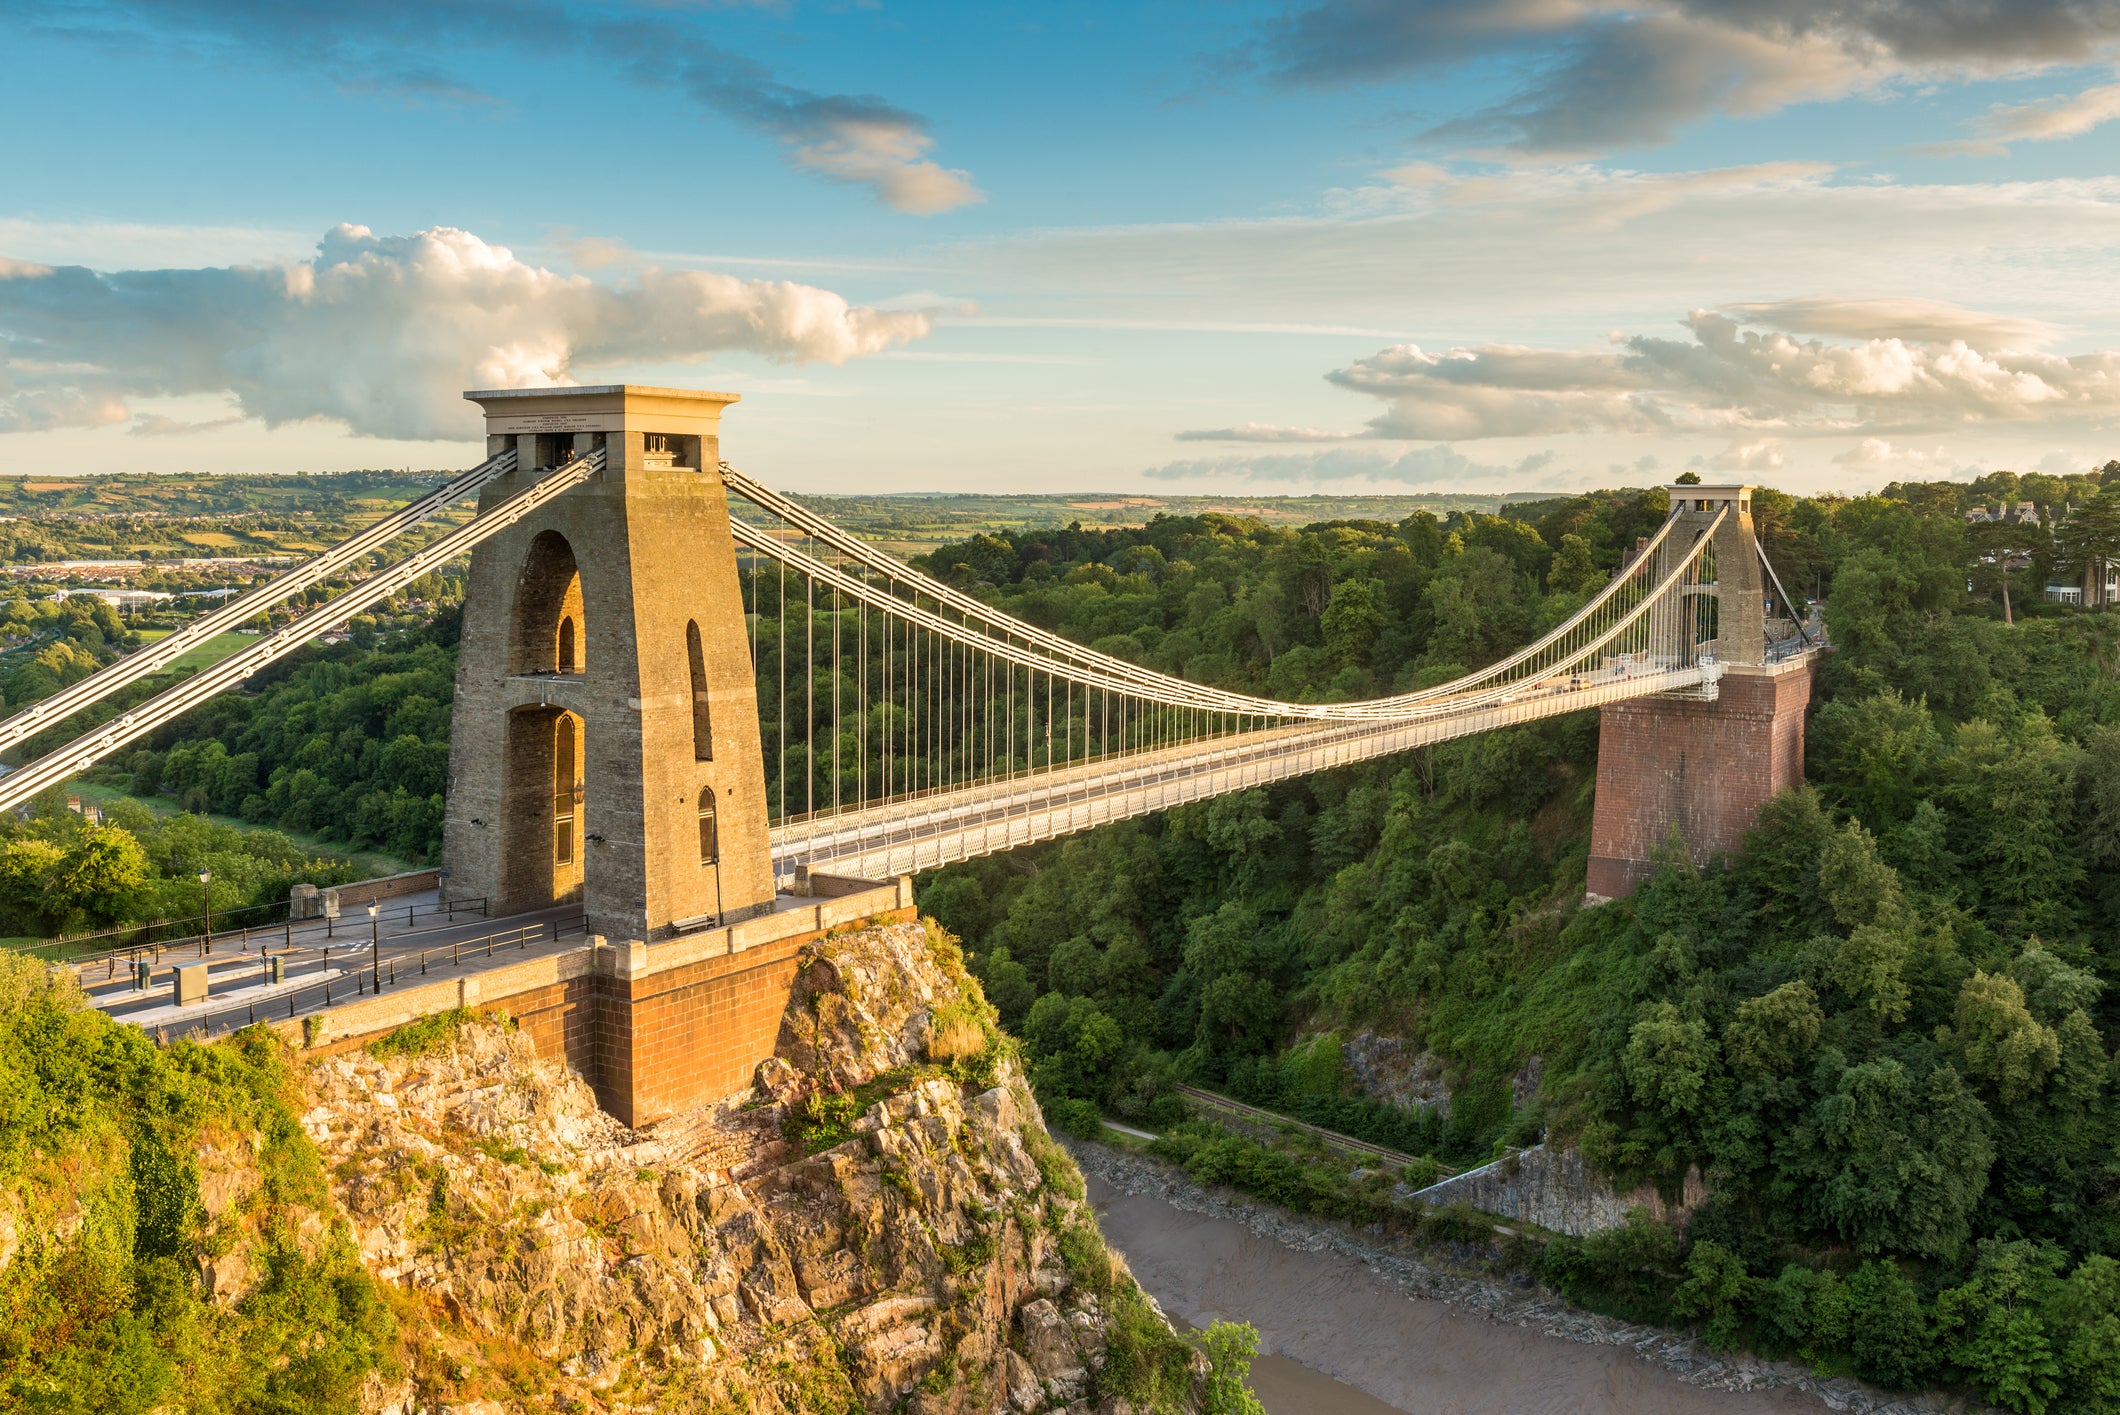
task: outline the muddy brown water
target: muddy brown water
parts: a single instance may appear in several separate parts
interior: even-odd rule
[[[1350,1256],[1298,1250],[1258,1235],[1234,1220],[1186,1212],[1154,1196],[1130,1195],[1092,1174],[1087,1181],[1104,1235],[1126,1258],[1138,1280],[1174,1318],[1198,1327],[1219,1320],[1249,1321],[1259,1330],[1261,1355],[1253,1368],[1253,1386],[1270,1415],[1705,1415],[1818,1415],[1824,1405],[1793,1390],[1734,1392],[1696,1388],[1623,1348],[1584,1344],[1468,1314],[1444,1302],[1413,1297]]]

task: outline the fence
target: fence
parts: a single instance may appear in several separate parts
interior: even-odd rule
[[[401,977],[419,977],[444,968],[464,968],[467,959],[482,962],[508,950],[525,951],[534,944],[557,943],[570,936],[587,934],[585,916],[579,914],[443,943],[415,952],[401,952],[356,965],[351,970],[333,970],[327,948],[261,956],[256,974],[237,980],[235,985],[260,984],[269,979],[272,959],[279,958],[287,972],[287,992],[205,1011],[196,1017],[156,1025],[157,1040],[165,1042],[175,1035],[207,1040],[283,1015],[291,1019],[342,999],[349,986],[357,997],[378,994],[398,984]],[[315,981],[306,985],[292,975],[294,964],[310,961],[311,955],[318,968]]]
[[[151,942],[142,940],[76,956],[51,960],[85,968],[100,960],[113,964],[121,956],[131,963],[152,949],[152,961],[159,964],[164,954],[196,948],[198,957],[210,956],[214,944],[235,943],[240,951],[248,952],[253,940],[268,948],[275,937],[281,940],[283,949],[293,949],[297,932],[314,937],[320,930],[325,940],[335,939],[340,926],[356,931],[365,914],[339,918],[283,919],[274,924],[254,925]],[[488,917],[490,901],[482,896],[427,905],[424,911],[430,918],[439,915],[453,921],[457,912],[477,912],[480,917]],[[422,910],[419,905],[403,906],[408,932]],[[395,917],[396,909],[379,910],[376,920]],[[92,935],[83,938],[97,938],[109,935]]]

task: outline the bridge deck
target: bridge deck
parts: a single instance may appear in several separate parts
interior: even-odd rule
[[[1434,715],[1416,721],[1271,728],[1023,775],[946,792],[784,822],[771,831],[776,874],[785,882],[800,868],[873,879],[910,874],[1274,781],[1383,756],[1450,739],[1656,693],[1714,686],[1724,669],[1709,662],[1674,670],[1629,673],[1531,685],[1505,701],[1483,703],[1453,712],[1445,701]]]

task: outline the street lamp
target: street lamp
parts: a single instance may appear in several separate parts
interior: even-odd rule
[[[204,927],[202,938],[202,953],[210,953],[211,945],[211,920],[209,887],[211,876],[210,871],[201,871],[198,876],[201,886],[202,915]]]
[[[381,988],[379,961],[379,903],[371,902],[366,908],[371,921],[371,966],[373,990],[379,994]]]

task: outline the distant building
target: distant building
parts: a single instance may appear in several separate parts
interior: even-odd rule
[[[169,600],[173,597],[170,593],[127,589],[77,589],[46,596],[47,601],[60,601],[75,597],[92,597],[100,599],[122,613],[135,612]]]
[[[2039,526],[2044,524],[2036,504],[2030,501],[2022,501],[1998,510],[1991,510],[1985,506],[1972,508],[1964,514],[1968,524],[2003,522]]]
[[[2045,588],[2045,598],[2050,602],[2082,606],[2088,601],[2089,591],[2097,589],[2096,577],[2087,573],[2082,584],[2048,584]],[[2101,603],[2108,604],[2120,603],[2120,566],[2107,566],[2105,570],[2105,581]]]

